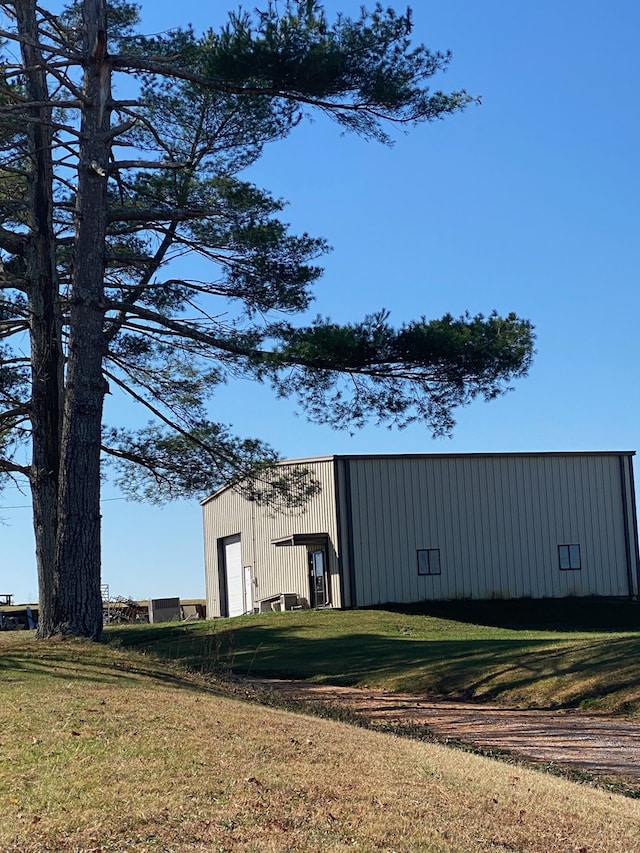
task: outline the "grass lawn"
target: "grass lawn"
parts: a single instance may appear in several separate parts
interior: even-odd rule
[[[282,853],[289,851],[384,853],[482,853],[487,850],[543,853],[637,853],[640,834],[640,801],[437,745],[422,743],[236,700],[216,689],[215,682],[152,654],[131,651],[116,643],[99,645],[77,642],[36,642],[25,632],[0,633],[0,850],[7,853],[106,853],[110,851],[216,851],[220,853]],[[426,643],[468,644],[485,629],[468,628],[466,640],[455,623],[438,622],[440,633],[425,634],[424,617],[366,613],[357,625],[351,619],[359,614],[284,614],[235,626],[238,653],[248,665],[262,624],[272,666],[286,638],[302,647],[293,658],[300,667],[302,650],[311,657],[324,641],[349,651],[348,659],[385,677],[395,669],[389,647],[398,642],[399,662],[412,642],[416,646],[406,665],[419,668]],[[119,635],[159,650],[163,641],[176,657],[182,657],[181,643],[199,638],[216,655],[218,637],[231,627],[209,624],[177,635],[172,627]],[[487,628],[486,643],[516,642],[510,634]],[[549,648],[563,641],[550,637],[522,637],[522,642]],[[377,625],[371,656],[363,651],[367,626]],[[329,656],[321,652],[316,669],[334,672]],[[376,650],[386,655],[385,663],[375,660]],[[590,635],[575,642],[600,642]]]
[[[470,602],[430,605],[426,613],[416,607],[402,610],[301,611],[174,625],[116,627],[107,635],[125,646],[179,661],[198,672],[230,671],[236,674],[308,679],[319,682],[365,686],[461,698],[500,701],[527,707],[579,707],[633,716],[640,715],[640,604],[626,601],[578,600],[567,602]]]

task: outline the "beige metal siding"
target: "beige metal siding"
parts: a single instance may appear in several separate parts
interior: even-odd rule
[[[220,573],[223,569],[220,563],[218,543],[220,539],[237,534],[241,537],[243,566],[251,566],[254,603],[282,593],[296,592],[301,599],[308,601],[309,595],[307,552],[304,546],[274,546],[272,540],[296,534],[315,533],[328,536],[328,564],[331,580],[332,605],[342,607],[339,573],[339,548],[337,533],[335,491],[332,458],[318,461],[305,461],[304,465],[321,484],[321,491],[309,501],[302,511],[278,511],[246,500],[232,489],[227,489],[203,503],[203,516],[205,536],[205,565],[207,592],[207,612],[216,617],[226,612],[225,603],[220,600]]]
[[[509,597],[555,597],[573,595],[629,595],[628,548],[625,544],[625,519],[623,509],[620,455],[562,455],[446,456],[349,458],[350,502],[353,521],[352,544],[358,606],[395,601],[404,602],[434,599]],[[440,548],[441,575],[418,576],[417,549]],[[580,544],[582,569],[578,571],[559,571],[558,545]]]
[[[458,598],[561,597],[571,595],[638,595],[638,551],[632,464],[630,454],[594,454],[443,455],[327,458],[303,462],[322,483],[322,491],[299,513],[277,513],[247,501],[229,488],[203,504],[208,613],[218,615],[225,612],[220,580],[220,541],[240,533],[243,566],[250,566],[254,602],[290,591],[308,600],[307,552],[305,546],[275,547],[272,540],[297,534],[326,534],[333,606],[337,607]],[[440,549],[441,575],[418,575],[417,556],[418,549]],[[580,545],[581,570],[559,570],[558,545]]]

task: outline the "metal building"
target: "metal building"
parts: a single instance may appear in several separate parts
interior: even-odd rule
[[[640,567],[632,459],[634,451],[590,452],[331,456],[281,463],[305,468],[320,482],[321,490],[299,511],[279,512],[246,499],[229,487],[203,500],[207,609],[209,615],[233,616],[258,610],[298,607],[360,607],[394,602],[405,603],[432,600],[583,596],[587,595],[634,597],[639,595]]]

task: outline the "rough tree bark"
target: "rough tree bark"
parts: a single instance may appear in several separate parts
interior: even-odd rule
[[[53,178],[51,109],[44,63],[39,49],[35,0],[22,0],[15,5],[18,30],[20,35],[30,119],[27,130],[29,239],[26,246],[26,264],[27,292],[30,322],[32,386],[31,407],[33,456],[30,473],[41,615],[40,630],[48,634],[49,603],[55,596],[54,556],[57,531],[59,456],[61,429],[63,366],[57,273],[53,224]]]
[[[69,323],[69,346],[61,450],[58,530],[55,569],[58,582],[53,612],[54,630],[98,639],[102,632],[102,606],[100,588],[100,469],[102,413],[106,384],[102,374],[105,304],[104,293],[105,243],[107,224],[107,171],[109,163],[110,83],[111,70],[107,50],[107,20],[105,0],[83,0],[84,74],[79,166],[75,212],[75,245]]]

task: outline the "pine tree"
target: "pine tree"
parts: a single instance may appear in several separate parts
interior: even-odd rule
[[[59,15],[32,0],[1,1],[3,46],[0,70],[0,454],[0,475],[27,478],[32,492],[40,600],[40,637],[64,632],[99,639],[103,627],[100,587],[100,480],[102,459],[116,461],[127,489],[153,498],[200,493],[231,482],[258,501],[303,502],[316,487],[309,481],[288,482],[276,468],[277,454],[258,439],[241,439],[207,416],[207,400],[220,382],[240,375],[271,383],[277,393],[297,398],[312,419],[350,428],[370,419],[400,425],[421,418],[436,435],[452,429],[454,409],[479,395],[490,400],[527,371],[532,353],[531,324],[514,316],[421,318],[395,330],[383,310],[346,326],[321,318],[304,327],[285,319],[308,308],[325,244],[320,238],[292,235],[280,218],[282,203],[242,177],[267,143],[283,139],[316,111],[364,138],[388,142],[391,128],[429,122],[462,110],[472,99],[464,92],[429,91],[428,82],[448,65],[450,55],[411,45],[412,18],[382,8],[329,22],[320,2],[305,0],[268,4],[263,12],[230,14],[224,28],[198,35],[189,27],[150,38],[137,33],[137,8],[121,0],[78,0]],[[150,412],[153,421],[142,430],[103,426],[104,395],[118,387]],[[174,260],[188,254],[210,264],[211,277],[205,282],[177,275]],[[216,306],[222,299],[238,308],[223,315]],[[122,77],[124,97],[112,85]]]

